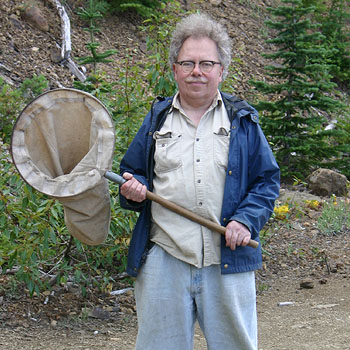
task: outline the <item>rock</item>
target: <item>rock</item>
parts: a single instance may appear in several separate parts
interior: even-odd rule
[[[0,73],[0,78],[4,80],[6,83],[7,84],[13,86],[15,85],[14,81],[10,78],[5,75],[4,75]]]
[[[314,288],[314,282],[310,279],[305,279],[300,282],[300,288],[306,289],[310,289]]]
[[[50,29],[49,28],[48,22],[38,7],[34,5],[29,5],[29,6],[25,8],[23,15],[24,19],[38,29],[46,32]]]
[[[348,184],[347,177],[332,170],[320,168],[307,177],[308,186],[311,193],[322,196],[330,196],[334,195],[338,196],[342,196],[347,194],[347,182]]]
[[[16,14],[11,14],[9,17],[10,22],[18,29],[22,29],[22,25],[19,18]]]
[[[93,308],[89,315],[89,316],[93,318],[104,319],[109,319],[110,317],[110,312],[104,309],[99,307],[94,307],[96,308]]]
[[[295,302],[291,302],[287,301],[288,302],[278,302],[277,305],[280,306],[287,306],[295,304],[293,303]]]
[[[52,61],[52,62],[57,63],[61,62],[63,59],[62,55],[61,54],[61,49],[56,47],[52,47],[50,51],[50,57]]]
[[[222,0],[210,0],[211,5],[215,6],[219,6],[222,2]]]
[[[292,225],[292,227],[294,230],[301,231],[305,230],[305,226],[304,228],[300,223],[296,222],[293,222]]]

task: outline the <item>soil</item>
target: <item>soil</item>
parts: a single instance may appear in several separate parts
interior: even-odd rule
[[[61,21],[54,0],[33,0],[29,1],[1,0],[0,8],[0,77],[17,87],[27,78],[31,78],[35,75],[44,75],[49,82],[50,88],[65,87],[71,87],[76,79],[64,65],[64,61],[57,62],[57,51],[62,44]],[[229,1],[221,1],[220,6],[213,6],[210,1],[192,0],[181,1],[181,10],[191,10],[200,9],[208,13],[224,25],[232,39],[234,47],[234,72],[235,78],[233,84],[234,94],[247,98],[251,87],[248,82],[253,78],[260,80],[266,78],[263,67],[268,63],[260,54],[269,50],[270,46],[264,42],[264,36],[263,23],[266,18],[266,7],[272,4],[277,0]],[[113,57],[113,62],[105,64],[99,64],[99,70],[105,73],[105,78],[115,81],[117,70],[123,63],[127,53],[133,51],[141,62],[149,53],[146,48],[146,34],[139,29],[143,19],[132,13],[127,12],[120,15],[107,16],[98,22],[98,27],[101,31],[95,34],[96,40],[100,45],[99,52],[114,48],[118,51]],[[71,55],[72,60],[76,62],[76,58],[90,55],[85,45],[89,40],[89,33],[83,30],[89,25],[77,15],[77,11],[85,5],[85,0],[64,0],[65,8],[70,19],[72,48]],[[40,30],[25,14],[25,9],[29,5],[34,3],[48,23],[48,30]],[[92,65],[87,65],[79,69],[85,71],[86,76],[92,73]]]
[[[305,200],[315,199],[322,203],[327,199],[314,197],[302,188],[284,188],[279,203],[292,203],[293,209],[288,221],[271,221],[261,233],[264,240],[264,268],[256,274],[260,350],[323,349],[349,349],[348,336],[350,325],[350,252],[349,227],[332,235],[323,234],[316,224],[322,208],[307,208]],[[99,294],[83,297],[75,285],[55,286],[52,290],[30,299],[26,290],[14,289],[6,294],[0,290],[0,350],[36,349],[54,350],[83,349],[127,350],[133,348],[137,331],[137,322],[133,292],[127,280],[122,279],[114,286],[115,290],[128,289],[119,295]],[[52,51],[61,40],[60,21],[53,2],[41,0],[35,2],[49,22],[49,31],[41,31],[23,18],[23,3],[18,1],[2,0],[0,6],[0,75],[10,83],[16,86],[34,74],[43,74],[49,80],[51,88],[72,85],[74,77],[62,64],[52,62]],[[234,40],[236,63],[239,68],[234,88],[236,93],[248,99],[248,80],[254,77],[258,79],[264,75],[263,68],[266,63],[259,53],[269,49],[264,42],[262,24],[266,17],[265,8],[274,1],[234,1],[228,0],[215,7],[211,1],[187,1],[180,6],[193,9],[201,8],[226,25],[230,34]],[[137,29],[142,20],[134,15],[126,14],[115,17],[106,17],[100,24],[102,30],[98,37],[102,49],[117,48],[118,52],[113,63],[104,66],[103,70],[112,77],[129,48],[137,51],[141,60],[146,54],[144,35]],[[76,14],[76,10],[84,1],[65,0],[72,27],[72,58],[86,55],[87,33],[83,31],[84,24]],[[195,350],[206,349],[205,339],[197,326],[195,338]],[[0,286],[8,285],[11,276],[0,274]],[[91,67],[87,67],[88,75]]]
[[[348,342],[348,334],[350,327],[350,230],[346,227],[335,235],[325,235],[318,229],[317,220],[321,212],[321,208],[313,209],[307,207],[305,201],[313,198],[323,203],[328,199],[316,198],[305,192],[283,190],[280,200],[284,203],[294,203],[297,210],[291,212],[291,218],[284,222],[275,220],[268,224],[262,234],[265,240],[264,247],[263,269],[256,273],[259,340],[259,350],[291,350],[296,348],[312,350],[329,349],[350,349]],[[133,291],[128,284],[122,282],[114,288],[125,292],[119,295],[99,294],[83,298],[76,286],[55,286],[51,292],[47,292],[29,299],[25,290],[12,291],[11,295],[0,296],[0,350],[34,349],[39,350],[97,349],[114,350],[129,350],[133,349],[137,332],[137,321]],[[198,326],[196,328],[194,350],[207,350],[205,339]],[[5,284],[8,276],[1,276],[0,284]]]

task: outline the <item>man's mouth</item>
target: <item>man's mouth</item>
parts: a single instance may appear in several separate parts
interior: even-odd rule
[[[207,82],[200,80],[187,80],[186,83],[191,84],[204,84]]]

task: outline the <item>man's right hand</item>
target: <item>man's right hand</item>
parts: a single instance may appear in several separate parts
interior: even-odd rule
[[[127,172],[123,173],[123,178],[127,180],[121,187],[120,190],[121,194],[129,200],[131,200],[137,202],[141,202],[145,200],[146,198],[146,190],[147,190],[146,186],[141,183],[133,177],[133,175]]]

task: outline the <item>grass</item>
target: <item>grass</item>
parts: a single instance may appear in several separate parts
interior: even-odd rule
[[[330,235],[335,235],[350,229],[350,203],[349,199],[339,200],[334,196],[332,199],[324,203],[323,208],[321,215],[318,220],[318,228],[323,234]]]

